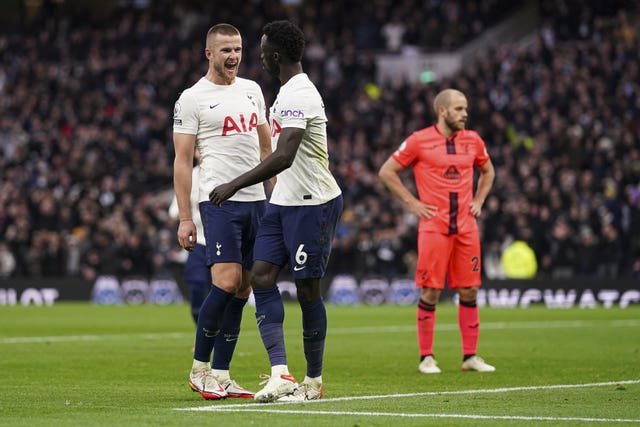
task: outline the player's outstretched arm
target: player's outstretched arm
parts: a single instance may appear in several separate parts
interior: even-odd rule
[[[271,130],[267,122],[265,124],[257,126],[257,130],[259,139],[260,153],[260,160],[263,161],[270,155],[272,154],[271,133]],[[265,191],[267,195],[270,195],[276,182],[276,176],[264,181],[265,185]]]
[[[284,128],[279,136],[277,148],[274,152],[263,160],[260,164],[231,181],[231,182],[219,185],[210,192],[209,197],[210,201],[218,206],[224,201],[228,199],[239,190],[248,186],[262,182],[278,174],[292,165],[304,134],[305,129],[295,128]]]

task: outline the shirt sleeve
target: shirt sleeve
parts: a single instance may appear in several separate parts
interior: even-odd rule
[[[297,99],[291,98],[285,99],[280,107],[282,120],[281,125],[282,128],[295,128],[306,129],[307,125],[307,121],[311,119],[312,111],[308,103],[306,98],[301,97]]]
[[[417,144],[415,139],[412,135],[402,142],[398,149],[391,155],[399,164],[405,168],[412,164],[416,161],[418,157],[417,148]]]
[[[177,198],[174,193],[168,212],[168,214],[170,218],[175,220],[179,219],[179,211],[177,202]]]
[[[199,122],[197,101],[190,91],[186,90],[180,96],[174,106],[174,120],[173,131],[176,133],[182,133],[186,134],[197,135]]]
[[[482,167],[490,158],[488,153],[486,147],[484,140],[480,136],[476,134],[476,156],[474,161],[474,165],[478,167]]]
[[[258,124],[261,125],[267,122],[266,113],[266,108],[263,93],[259,85],[256,82],[255,87],[256,93],[256,97],[258,101],[259,114],[258,115]]]

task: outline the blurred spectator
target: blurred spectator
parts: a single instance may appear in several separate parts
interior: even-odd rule
[[[0,242],[0,278],[4,278],[11,277],[15,270],[16,262],[14,257],[5,243]]]
[[[138,234],[134,233],[127,236],[123,245],[118,252],[117,258],[120,264],[117,272],[119,277],[149,277],[152,270],[152,250],[145,238]]]
[[[599,243],[598,254],[598,271],[597,273],[599,277],[611,279],[615,279],[619,277],[620,260],[623,259],[621,238],[620,240],[618,230],[609,223],[605,223],[603,226],[601,231],[602,239]]]
[[[508,279],[532,279],[536,277],[538,268],[536,254],[534,250],[529,244],[533,237],[530,229],[526,227],[519,231],[520,236],[505,248],[500,259],[504,272],[504,277]]]
[[[399,52],[403,46],[403,39],[404,35],[407,30],[406,26],[403,21],[400,13],[396,11],[391,17],[390,21],[384,24],[381,29],[383,37],[384,37],[386,50],[393,53]]]
[[[565,279],[573,277],[576,269],[577,255],[576,245],[573,240],[574,231],[564,217],[559,217],[552,226],[551,233],[546,237],[548,238],[549,252],[543,258],[543,264],[550,277],[554,279]]]
[[[591,279],[597,277],[598,270],[600,270],[599,266],[602,261],[601,255],[599,249],[599,243],[591,228],[587,226],[583,226],[579,233],[576,254],[576,267],[575,272],[577,277]]]
[[[482,267],[483,274],[490,280],[505,279],[506,275],[502,259],[503,253],[500,242],[496,240],[492,240],[489,244],[487,244],[483,252]]]

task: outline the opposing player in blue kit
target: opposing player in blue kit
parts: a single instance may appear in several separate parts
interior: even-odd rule
[[[209,202],[208,194],[216,185],[234,178],[253,168],[271,153],[270,130],[266,117],[264,97],[258,83],[236,76],[242,57],[242,39],[238,29],[228,24],[217,24],[207,32],[205,53],[209,64],[207,74],[180,95],[174,109],[174,184],[180,219],[178,238],[180,245],[187,250],[193,250],[198,241],[190,205],[191,185],[199,185],[200,202],[199,206],[206,239],[206,263],[210,266],[212,285],[198,315],[194,354],[189,380],[190,387],[207,399],[218,399],[226,397],[253,397],[253,393],[246,390],[230,378],[229,367],[239,334],[243,308],[251,292],[249,280],[253,259],[253,247],[257,229],[266,206],[266,197],[262,182],[243,189],[220,207]],[[201,154],[201,167],[198,183],[192,183],[192,173],[194,148]]]
[[[255,242],[251,283],[256,303],[256,317],[259,330],[271,363],[271,375],[263,388],[254,395],[258,402],[319,400],[323,394],[322,370],[327,323],[325,307],[321,296],[320,279],[324,276],[336,227],[343,207],[342,193],[330,171],[327,145],[326,118],[323,101],[315,86],[302,70],[301,61],[305,44],[303,32],[289,21],[274,21],[264,27],[261,42],[261,58],[265,69],[280,80],[281,88],[270,110],[271,135],[274,152],[256,167],[225,184],[217,186],[210,194],[210,199],[215,205],[224,206],[225,201],[241,189],[277,175],[277,180]],[[300,385],[288,370],[283,331],[284,307],[276,282],[279,272],[287,264],[296,284],[297,296],[302,311],[303,345],[307,366],[305,380]]]

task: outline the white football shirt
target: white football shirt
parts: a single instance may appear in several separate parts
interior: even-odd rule
[[[196,146],[201,156],[201,168],[199,180],[199,201],[207,201],[210,192],[218,185],[228,182],[256,166],[260,161],[260,150],[257,129],[258,125],[266,123],[265,102],[260,86],[253,81],[237,77],[232,85],[217,85],[203,77],[191,87],[182,92],[174,108],[174,121],[173,132],[196,135]],[[228,200],[237,201],[254,201],[266,199],[262,182],[240,190]]]
[[[329,168],[329,160],[326,127],[327,120],[322,99],[315,86],[304,72],[292,77],[286,84],[281,87],[276,99],[270,110],[270,118],[273,150],[275,151],[281,131],[289,126],[306,130],[291,167],[279,173],[277,177],[277,181],[270,199],[270,203],[285,206],[318,205],[334,199],[342,193]]]

